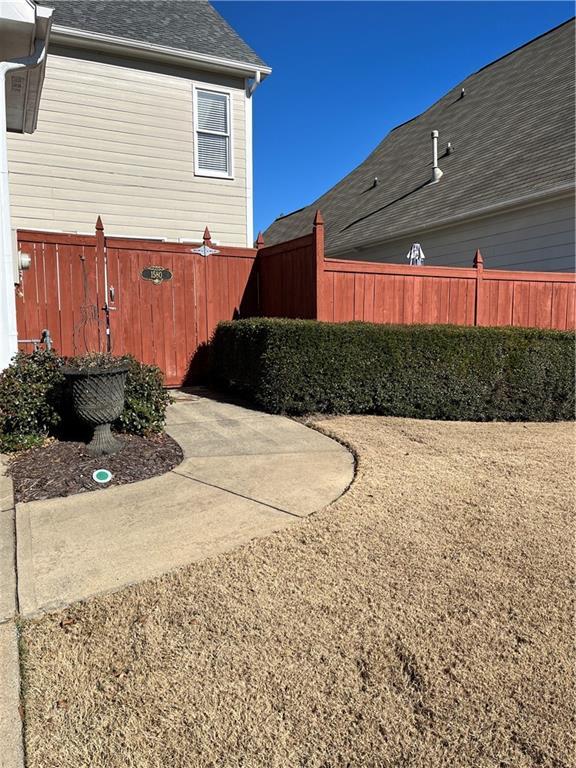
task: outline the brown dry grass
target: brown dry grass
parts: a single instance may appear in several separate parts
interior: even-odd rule
[[[566,424],[492,424],[440,423],[371,417],[346,417],[322,422],[322,426],[353,445],[360,456],[358,477],[350,491],[328,510],[288,530],[213,560],[24,625],[28,768],[173,768],[214,766],[254,768],[419,767],[481,768],[573,765],[573,657],[571,625],[573,427]]]

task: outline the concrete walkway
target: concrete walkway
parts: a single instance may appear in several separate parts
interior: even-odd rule
[[[15,540],[15,514],[11,480],[5,473],[6,463],[0,454],[0,666],[1,674],[0,697],[0,768],[22,768],[24,759],[20,710],[20,672],[18,648],[18,636],[15,618],[16,609]]]
[[[329,504],[345,490],[353,478],[353,459],[349,452],[338,443],[294,421],[192,394],[177,393],[175,403],[169,408],[167,431],[183,447],[184,461],[171,472],[146,481],[73,496],[16,505],[16,565],[19,614],[27,616],[122,587],[230,549],[258,537],[286,527]],[[7,572],[1,588],[14,589]]]
[[[107,592],[219,553],[289,525],[329,504],[345,490],[353,478],[353,458],[341,445],[293,421],[195,395],[176,392],[174,404],[169,408],[167,430],[183,447],[184,461],[171,472],[150,480],[64,498],[14,505],[11,479],[6,477],[0,456],[0,669],[4,670],[0,692],[0,768],[23,768],[23,755],[16,615],[30,616],[42,610],[64,606],[76,600]]]

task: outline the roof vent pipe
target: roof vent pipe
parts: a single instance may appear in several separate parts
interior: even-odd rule
[[[438,139],[439,133],[437,130],[433,130],[431,134],[433,145],[433,165],[432,178],[430,183],[437,183],[443,175],[442,171],[438,165]]]

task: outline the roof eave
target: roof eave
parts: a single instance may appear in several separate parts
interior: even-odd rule
[[[568,197],[574,194],[574,185],[570,183],[546,190],[515,198],[479,208],[469,210],[458,215],[439,220],[433,224],[423,224],[392,233],[383,237],[365,241],[355,245],[350,245],[337,248],[326,248],[326,256],[335,257],[347,253],[360,251],[383,244],[411,235],[417,236],[423,232],[428,232],[452,226],[464,221],[480,219],[493,214],[535,205],[544,200]]]
[[[27,9],[29,16],[21,13],[19,17],[8,17],[10,23],[9,32],[12,49],[12,58],[1,62],[3,68],[2,83],[6,79],[6,130],[11,133],[33,133],[36,129],[46,63],[46,53],[50,38],[52,19],[52,9],[29,3]],[[12,76],[18,77],[18,87],[12,87]],[[24,8],[23,4],[18,10]]]
[[[237,61],[215,56],[189,51],[82,30],[61,26],[55,24],[52,28],[51,40],[53,44],[67,45],[117,54],[120,52],[144,59],[166,62],[234,75],[241,77],[255,77],[258,72],[262,80],[272,72],[270,67],[248,62]]]

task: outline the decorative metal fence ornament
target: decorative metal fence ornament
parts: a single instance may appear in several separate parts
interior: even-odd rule
[[[416,265],[420,266],[424,262],[425,256],[421,246],[419,243],[414,243],[411,247],[406,257],[409,261],[409,265]]]
[[[196,249],[192,249],[192,253],[196,253],[204,257],[215,254],[219,254],[219,251],[211,247],[211,235],[208,227],[206,227],[203,236],[203,245]]]
[[[217,254],[220,252],[216,249],[212,248],[206,244],[204,244],[197,249],[192,249],[192,252],[199,254],[204,257],[215,254]]]
[[[73,330],[73,342],[74,354],[77,355],[82,352],[87,353],[106,351],[106,341],[102,338],[104,334],[102,333],[101,322],[98,305],[90,301],[89,294],[88,277],[86,267],[86,256],[82,253],[80,257],[82,271],[83,293],[83,302],[80,308],[80,318]],[[80,339],[83,343],[83,351],[80,343]],[[97,342],[93,343],[95,335]]]

